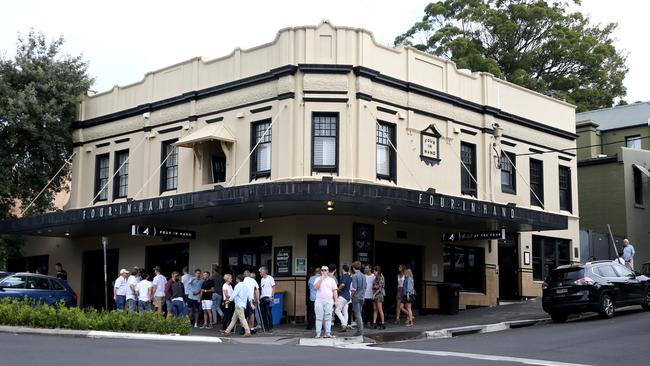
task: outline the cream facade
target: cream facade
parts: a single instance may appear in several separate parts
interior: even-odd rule
[[[406,263],[414,268],[422,309],[438,309],[437,284],[452,280],[464,283],[460,307],[496,305],[499,298],[541,296],[541,275],[549,269],[539,248],[549,239],[570,263],[579,260],[576,158],[570,149],[576,146],[574,107],[484,74],[457,70],[454,64],[410,48],[387,48],[376,43],[369,31],[335,26],[325,22],[316,27],[283,28],[273,42],[213,60],[196,58],[147,74],[142,81],[84,98],[73,135],[75,143],[70,198],[64,212],[2,223],[0,231],[30,234],[25,257],[48,255],[49,266],[62,261],[68,269],[71,286],[92,306],[98,295],[85,294],[97,285],[91,275],[102,236],[108,237],[114,268],[160,265],[208,269],[217,264],[234,272],[270,263],[280,290],[286,291],[285,312],[292,319],[305,317],[306,275],[302,268],[333,262],[340,265],[364,258],[383,267],[387,276],[393,276],[398,264]],[[195,231],[195,239],[131,236],[131,225]],[[451,240],[445,233],[492,232],[504,230],[509,240]],[[288,249],[290,269],[277,255]],[[512,157],[514,168],[503,157]]]

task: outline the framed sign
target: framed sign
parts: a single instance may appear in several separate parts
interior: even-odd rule
[[[291,269],[292,261],[292,246],[285,246],[283,247],[274,247],[274,276],[279,277],[284,277],[292,275]]]
[[[525,251],[524,254],[524,265],[529,265],[531,264],[530,253],[530,252]]]
[[[420,156],[421,160],[425,162],[427,165],[431,165],[436,164],[440,162],[440,150],[439,143],[441,134],[435,125],[432,124],[420,132],[421,147]]]
[[[355,223],[353,225],[353,260],[358,260],[362,263],[373,263],[374,257],[374,225]]]
[[[306,258],[296,258],[295,261],[295,271],[294,271],[296,275],[306,275],[307,273],[307,262]]]

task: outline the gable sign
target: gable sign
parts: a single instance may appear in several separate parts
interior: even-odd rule
[[[441,134],[435,125],[432,124],[420,132],[421,146],[421,150],[420,157],[427,165],[431,164],[432,165],[440,162],[440,150],[439,143]]]

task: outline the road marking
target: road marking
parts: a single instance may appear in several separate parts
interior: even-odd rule
[[[362,344],[352,344],[343,346],[339,346],[339,348],[371,350],[389,352],[395,352],[408,353],[446,357],[453,357],[473,359],[487,361],[497,361],[518,363],[527,365],[550,366],[591,366],[585,364],[569,363],[556,361],[504,356],[484,354],[467,353],[461,352],[439,351],[420,350],[410,349],[394,348],[372,347],[367,343]]]

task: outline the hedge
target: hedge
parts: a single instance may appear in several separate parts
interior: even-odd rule
[[[136,332],[166,334],[178,334],[185,335],[189,334],[191,325],[188,317],[180,317],[167,319],[160,314],[151,312],[137,313],[128,313],[120,311],[98,311],[94,309],[86,310],[75,307],[68,308],[62,304],[50,305],[4,298],[0,300],[0,325],[23,326],[42,328],[57,328],[81,330],[96,330],[122,332]]]

